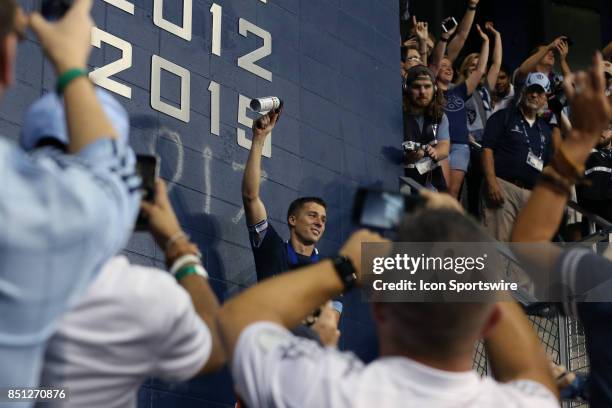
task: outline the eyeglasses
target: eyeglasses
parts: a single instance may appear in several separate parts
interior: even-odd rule
[[[410,56],[412,57],[408,57],[407,56],[406,61],[416,61],[420,62],[421,60],[421,58],[416,56]]]

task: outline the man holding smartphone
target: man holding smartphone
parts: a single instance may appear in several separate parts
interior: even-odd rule
[[[93,25],[90,13],[93,0],[76,0],[64,17],[55,23],[46,22],[39,13],[33,13],[28,20],[14,0],[0,0],[0,93],[14,83],[14,66],[17,44],[29,23],[58,75],[57,88],[62,95],[66,114],[59,119],[67,123],[68,144],[66,153],[55,151],[51,154],[28,155],[20,148],[4,140],[0,140],[0,170],[6,191],[0,195],[0,260],[0,314],[2,318],[0,331],[0,387],[34,387],[38,385],[45,344],[55,327],[58,318],[95,277],[103,263],[126,244],[137,213],[140,196],[134,171],[134,155],[127,143],[117,137],[117,131],[98,101],[86,70],[91,44],[90,34]],[[30,406],[27,402],[19,405],[25,407]]]

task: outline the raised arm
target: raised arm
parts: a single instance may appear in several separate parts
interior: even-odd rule
[[[228,356],[231,360],[238,339],[243,330],[251,324],[260,321],[266,321],[276,323],[288,328],[294,328],[308,315],[314,310],[329,300],[341,294],[345,288],[330,259],[309,266],[303,267],[295,271],[285,273],[264,281],[246,290],[223,305],[217,319],[223,343]],[[356,270],[358,277],[360,276],[361,256],[361,242],[384,242],[377,234],[364,230],[360,230],[351,236],[340,251],[342,255],[350,259]]]
[[[454,27],[453,29],[447,32],[442,34],[434,49],[429,67],[435,78],[439,70],[440,64],[445,55],[447,49],[448,43],[450,39],[456,31],[458,27]]]
[[[94,87],[86,75],[87,63],[91,48],[91,42],[90,35],[93,24],[90,14],[93,0],[76,0],[64,17],[58,23],[48,23],[39,13],[33,13],[30,19],[31,27],[39,38],[44,49],[54,65],[58,77],[72,69],[81,69],[85,73],[68,84],[64,92],[64,99],[66,107],[66,117],[70,138],[69,149],[70,153],[77,153],[86,146],[102,138],[116,138],[116,132],[104,112],[95,94]]]
[[[563,37],[558,37],[548,45],[543,47],[537,52],[532,55],[525,60],[517,70],[517,79],[521,79],[527,76],[531,72],[535,71],[536,66],[539,62],[546,54],[550,50],[556,49],[558,43],[562,41]]]
[[[415,32],[417,36],[419,45],[419,52],[423,65],[428,66],[428,51],[427,42],[429,38],[428,23],[426,22],[417,22],[416,17],[417,16],[413,16],[413,23],[415,28]]]
[[[448,46],[448,54],[447,56],[451,62],[454,62],[464,46],[470,32],[475,16],[476,10],[479,0],[470,0],[468,3],[468,8],[458,27],[456,35],[451,41]]]
[[[536,242],[549,241],[556,232],[562,217],[569,193],[569,186],[582,176],[580,169],[584,170],[584,164],[593,148],[612,117],[612,107],[604,92],[605,88],[605,81],[603,71],[603,58],[598,52],[594,59],[594,67],[589,74],[583,72],[565,79],[566,84],[574,82],[575,88],[569,86],[565,87],[572,111],[572,130],[566,139],[562,142],[553,162],[552,170],[564,180],[568,185],[567,189],[561,188],[554,182],[541,182],[536,185],[529,199],[517,217],[512,234],[512,241],[519,242]],[[567,160],[559,160],[560,156],[565,156],[574,170],[563,164]],[[576,93],[573,89],[580,89],[581,93]]]
[[[485,73],[488,62],[489,50],[489,39],[487,35],[483,32],[477,23],[476,27],[479,34],[483,42],[482,43],[479,59],[476,69],[470,74],[466,80],[467,94],[470,95],[475,91]]]
[[[486,84],[489,91],[493,91],[495,87],[499,73],[501,68],[503,55],[503,51],[502,38],[500,32],[495,29],[492,22],[487,22],[485,27],[490,33],[494,35],[495,40],[492,63],[487,74]]]
[[[569,46],[567,41],[561,41],[556,44],[556,49],[558,53],[561,67],[562,71],[564,77],[567,77],[571,75],[571,69],[568,63],[567,58],[569,51]]]
[[[248,225],[254,225],[266,219],[267,215],[265,207],[259,196],[261,180],[261,158],[264,145],[267,136],[273,129],[278,119],[280,112],[271,111],[254,122],[252,130],[253,131],[252,144],[246,165],[242,183],[242,195],[246,218]]]
[[[496,304],[500,311],[499,321],[489,336],[485,337],[485,346],[495,378],[502,382],[521,380],[532,380],[543,385],[558,397],[558,390],[549,367],[549,363],[540,341],[524,313],[516,303],[509,301]]]
[[[149,228],[160,248],[164,249],[167,267],[171,267],[179,258],[190,255],[195,255],[194,260],[189,263],[195,265],[200,265],[197,261],[199,250],[182,231],[173,209],[169,201],[164,181],[157,180],[156,187],[155,203],[142,202],[141,207],[149,222]],[[206,362],[202,362],[203,365],[200,374],[213,372],[221,368],[225,363],[225,355],[219,339],[216,323],[216,315],[219,309],[219,304],[215,294],[210,287],[206,279],[196,274],[190,274],[180,279],[179,284],[188,292],[196,312],[209,329],[212,340],[212,351]]]

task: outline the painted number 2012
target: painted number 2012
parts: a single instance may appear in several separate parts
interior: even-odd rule
[[[153,55],[151,61],[151,85],[150,102],[153,109],[187,123],[190,121],[190,71],[157,55]],[[90,74],[90,78],[98,85],[131,100],[131,87],[111,78],[115,75],[132,67],[132,44],[114,35],[94,27],[92,31],[92,45],[101,49],[103,43],[121,50],[121,58],[95,69]],[[237,66],[263,79],[272,82],[272,73],[257,63],[272,53],[272,38],[270,33],[245,19],[240,18],[238,22],[238,33],[245,38],[250,34],[260,37],[262,43],[260,47],[236,59]],[[192,39],[193,0],[182,0],[183,15],[180,25],[165,19],[163,15],[164,0],[154,0],[153,9],[153,21],[156,26],[187,41]],[[161,99],[161,74],[162,70],[180,78],[180,105],[174,106]],[[209,87],[211,107],[210,118],[210,133],[220,136],[220,109],[221,85],[211,80]],[[222,33],[221,29],[223,10],[220,5],[213,3],[210,9],[212,21],[211,55],[221,56]],[[239,95],[239,109],[237,117],[238,123],[244,126],[251,126],[252,122],[247,115],[249,97]],[[126,0],[102,0],[130,14],[134,15],[134,5]],[[246,138],[245,130],[237,126],[237,144],[250,150],[251,141]],[[271,135],[267,139],[263,154],[271,158]],[[265,4],[267,0],[258,0]]]

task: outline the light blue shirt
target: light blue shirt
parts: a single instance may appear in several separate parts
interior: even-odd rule
[[[45,342],[54,332],[58,319],[93,279],[103,263],[123,248],[131,234],[140,202],[139,179],[135,174],[135,155],[128,145],[111,139],[99,140],[89,145],[76,155],[66,155],[53,148],[42,148],[29,155],[8,141],[0,140],[0,387],[25,387],[38,385]],[[29,404],[19,403],[22,408]]]

